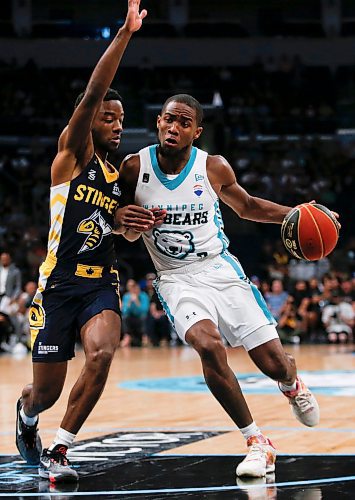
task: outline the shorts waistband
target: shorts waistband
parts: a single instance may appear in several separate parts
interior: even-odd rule
[[[87,263],[83,263],[72,261],[57,260],[57,257],[52,254],[48,253],[44,262],[41,267],[45,274],[51,274],[53,269],[61,271],[72,274],[76,276],[90,278],[99,278],[103,277],[103,274],[109,272],[118,272],[117,262],[113,262],[112,264],[104,265],[91,264]]]
[[[164,275],[181,274],[195,274],[204,270],[215,262],[219,260],[220,254],[212,257],[197,261],[175,269],[173,269],[158,271],[157,274],[160,277]]]

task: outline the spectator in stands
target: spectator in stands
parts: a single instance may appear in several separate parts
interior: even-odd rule
[[[344,302],[347,302],[352,305],[352,306],[355,312],[355,289],[353,285],[352,280],[348,278],[347,278],[342,281],[340,286],[341,288],[341,295]]]
[[[283,282],[278,279],[273,279],[271,286],[271,291],[265,294],[265,299],[269,309],[272,314],[277,321],[280,317],[283,308],[289,295],[288,292],[284,291]]]
[[[121,344],[122,347],[130,346],[134,347],[138,347],[142,346],[142,342],[145,331],[145,322],[149,308],[149,297],[147,293],[141,290],[139,284],[134,280],[130,279],[127,283],[127,290],[122,299],[123,338]]]
[[[147,293],[150,299],[152,298],[155,293],[154,284],[153,285],[155,278],[156,280],[156,275],[154,272],[150,272],[145,275],[144,285],[142,285],[143,290]]]
[[[0,352],[11,352],[12,348],[11,343],[11,337],[14,331],[14,327],[10,319],[9,315],[2,312],[0,312]]]
[[[30,331],[29,320],[28,315],[32,300],[35,295],[37,288],[37,283],[33,281],[30,281],[25,284],[24,291],[20,295],[17,301],[17,319],[20,326],[21,336],[20,334],[19,340],[29,349],[31,344]]]
[[[286,250],[281,240],[279,240],[274,243],[274,245],[269,247],[271,254],[269,258],[268,271],[270,279],[278,279],[283,281],[287,278],[288,272],[288,265],[290,258],[290,254]]]
[[[301,322],[297,314],[297,310],[295,305],[294,298],[290,295],[288,297],[281,310],[278,320],[277,330],[281,339],[282,343],[295,344],[300,344],[302,334],[304,333],[301,328]]]
[[[333,294],[333,292],[339,290],[339,282],[338,278],[333,274],[335,273],[328,273],[323,276],[322,283],[322,290],[321,307],[323,307],[327,305],[331,302]]]
[[[307,302],[305,305],[308,337],[311,342],[322,342],[324,339],[322,324],[321,320],[322,308],[321,304],[322,296],[321,286],[320,285],[318,279],[314,278],[309,281],[308,286],[308,297]]]
[[[154,293],[150,299],[149,313],[146,320],[146,329],[148,337],[150,342],[153,347],[158,347],[163,339],[170,343],[171,337],[171,328],[170,323],[164,311],[161,303],[156,293]]]
[[[268,293],[270,292],[270,284],[268,280],[263,280],[260,282],[260,286],[258,287],[264,298],[265,298]]]
[[[21,272],[12,261],[11,255],[7,252],[3,252],[0,256],[0,311],[2,314],[7,316],[13,327],[13,337],[9,339],[10,345],[15,344],[20,335],[20,326],[17,320],[16,314],[17,312],[17,300],[21,292]]]
[[[3,252],[0,256],[0,297],[1,301],[0,306],[2,308],[4,303],[9,302],[14,302],[19,296],[21,292],[21,275],[20,271],[12,261],[11,255],[7,252]]]
[[[307,296],[308,298],[308,290],[307,283],[305,280],[299,279],[301,280],[297,280],[292,291],[292,295],[293,295],[296,308],[298,309],[302,302]]]
[[[334,290],[329,304],[324,307],[322,314],[322,321],[326,329],[328,336],[328,341],[331,343],[345,343],[352,339],[352,335],[354,324],[355,314],[351,305],[343,300],[338,290]]]

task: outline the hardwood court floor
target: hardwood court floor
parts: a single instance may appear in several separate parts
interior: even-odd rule
[[[189,347],[165,348],[120,349],[115,356],[107,385],[98,404],[78,435],[76,440],[89,439],[121,430],[223,430],[232,431],[236,427],[208,392],[161,392],[157,390],[135,390],[119,387],[120,383],[135,380],[196,376],[201,375],[200,361],[196,353]],[[312,429],[304,427],[293,418],[287,401],[280,393],[259,395],[247,393],[246,398],[255,420],[276,445],[279,453],[296,454],[322,453],[329,454],[353,454],[355,449],[355,405],[353,396],[317,395],[321,410],[321,421],[318,427]],[[3,354],[0,358],[1,397],[1,427],[0,454],[17,453],[14,441],[15,419],[15,405],[23,385],[31,381],[32,368],[30,355],[20,359]],[[355,357],[352,346],[343,347],[322,345],[312,346],[287,346],[286,350],[295,356],[299,370],[304,371],[355,371]],[[69,391],[80,371],[84,360],[83,353],[79,351],[69,365],[67,380],[61,397],[54,407],[42,414],[40,418],[40,432],[44,446],[49,445],[57,429],[64,411]],[[222,453],[229,454],[244,453],[245,445],[239,431],[226,433],[180,447],[179,453],[205,454]],[[237,373],[257,373],[257,370],[243,349],[228,349],[228,356],[231,367]]]

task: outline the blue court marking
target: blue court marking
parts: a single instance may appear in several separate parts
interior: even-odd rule
[[[331,370],[329,371],[305,371],[299,372],[305,382],[314,394],[319,394],[331,396],[355,396],[355,370]],[[128,381],[118,384],[118,387],[126,389],[161,392],[207,393],[209,390],[202,375],[190,376],[148,379]],[[280,392],[276,383],[271,379],[260,373],[243,373],[236,375],[241,386],[243,393],[260,395],[277,394]]]
[[[25,493],[21,492],[13,493],[0,494],[0,496],[9,497],[36,497],[48,495],[53,496],[64,496],[68,497],[81,496],[98,496],[115,495],[120,496],[139,495],[137,494],[146,495],[151,494],[174,493],[205,492],[232,491],[250,489],[250,490],[262,487],[271,488],[285,486],[305,486],[321,484],[327,484],[337,482],[355,481],[355,476],[343,476],[345,477],[328,478],[303,481],[277,482],[273,483],[243,486],[227,486],[205,487],[183,488],[152,489],[150,490],[119,490],[87,492],[71,492]]]

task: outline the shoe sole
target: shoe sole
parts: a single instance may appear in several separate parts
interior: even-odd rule
[[[267,466],[266,467],[265,471],[260,472],[259,474],[251,472],[242,473],[238,473],[238,468],[237,466],[236,473],[237,477],[252,477],[256,478],[265,477],[266,475],[275,471],[275,462],[274,464]]]
[[[65,482],[78,482],[79,478],[78,474],[77,473],[69,475],[69,474],[60,473],[56,474],[51,474],[50,472],[39,469],[38,472],[40,477],[47,480],[52,483]]]

